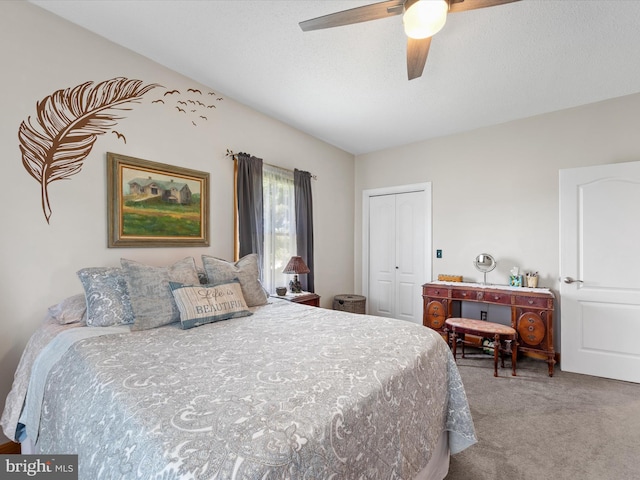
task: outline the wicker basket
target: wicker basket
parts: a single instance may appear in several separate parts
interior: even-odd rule
[[[346,295],[335,295],[333,303],[333,309],[336,310],[360,314],[364,314],[366,307],[366,297],[358,295],[344,294]]]

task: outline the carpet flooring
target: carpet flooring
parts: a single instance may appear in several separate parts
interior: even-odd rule
[[[499,369],[499,377],[493,377],[493,364],[492,357],[478,353],[464,359],[458,358],[458,365],[469,401],[478,439],[477,444],[451,458],[448,480],[640,480],[640,385],[613,380],[563,372],[557,366],[553,377],[548,376],[547,364],[543,361],[527,358],[518,359],[517,377],[511,377],[510,361],[505,362],[505,369]]]

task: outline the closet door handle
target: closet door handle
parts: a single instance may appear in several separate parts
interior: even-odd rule
[[[563,279],[564,283],[568,284],[577,283],[583,283],[583,281],[581,280],[573,279],[572,277],[568,277],[568,276]]]

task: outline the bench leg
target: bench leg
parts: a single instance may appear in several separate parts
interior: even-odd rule
[[[452,337],[452,350],[454,358],[454,360],[457,364],[456,352],[457,348],[457,335],[455,331],[453,329],[451,339]]]

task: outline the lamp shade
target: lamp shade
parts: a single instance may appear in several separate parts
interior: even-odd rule
[[[288,274],[305,274],[310,273],[310,270],[303,260],[301,256],[292,256],[285,268],[284,267],[283,273]]]

